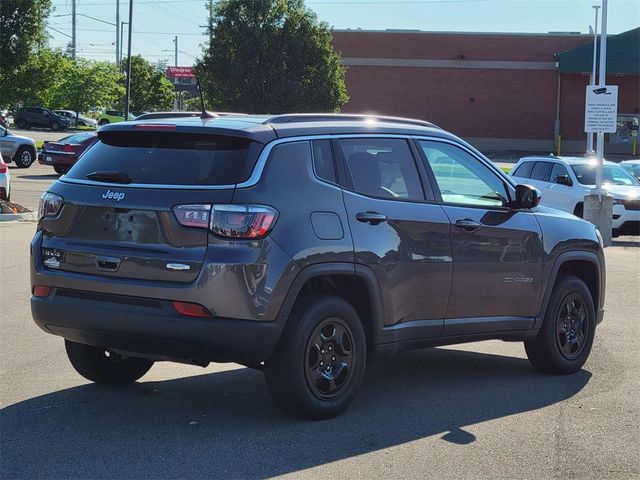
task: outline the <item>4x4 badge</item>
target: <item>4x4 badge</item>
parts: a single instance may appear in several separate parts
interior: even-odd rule
[[[179,271],[190,270],[190,266],[186,264],[176,263],[169,263],[165,265],[167,269],[175,270]]]

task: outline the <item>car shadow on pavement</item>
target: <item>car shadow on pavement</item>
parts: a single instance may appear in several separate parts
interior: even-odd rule
[[[302,470],[435,435],[448,442],[465,445],[481,440],[463,429],[467,426],[549,406],[572,397],[589,382],[591,374],[584,370],[569,376],[548,376],[536,373],[525,359],[446,349],[434,349],[408,353],[389,360],[382,360],[369,365],[363,388],[351,408],[338,418],[319,422],[298,420],[278,411],[272,404],[261,373],[246,368],[164,381],[144,382],[124,387],[109,387],[90,384],[63,390],[8,406],[1,411],[2,431],[1,444],[3,477],[164,478],[263,478]]]
[[[55,173],[50,173],[52,174],[42,174],[22,175],[18,178],[22,179],[43,180],[56,180],[60,177],[59,175]]]

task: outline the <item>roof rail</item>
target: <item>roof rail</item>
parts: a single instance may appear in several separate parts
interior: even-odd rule
[[[353,114],[309,113],[307,114],[284,114],[272,116],[264,120],[263,124],[275,124],[305,122],[336,121],[362,121],[371,120],[384,122],[405,124],[436,128],[441,128],[431,122],[415,119],[411,119],[398,117],[362,114]]]

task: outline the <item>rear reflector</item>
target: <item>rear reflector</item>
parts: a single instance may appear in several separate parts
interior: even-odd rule
[[[201,305],[193,303],[173,301],[173,305],[177,312],[182,315],[192,317],[207,318],[211,318],[211,314],[206,308]]]
[[[139,124],[133,127],[135,128],[133,129],[140,130],[156,131],[173,130],[177,129],[175,124]]]
[[[48,297],[52,289],[51,287],[47,286],[40,285],[36,285],[33,290],[33,295],[36,297],[41,297],[43,298]]]

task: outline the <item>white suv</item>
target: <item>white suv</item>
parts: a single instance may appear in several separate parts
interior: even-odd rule
[[[554,208],[582,217],[584,196],[588,194],[595,185],[595,170],[596,162],[595,158],[543,156],[522,157],[509,173],[521,183],[531,184],[543,192],[542,204]],[[622,233],[632,233],[637,234],[640,230],[640,183],[623,168],[612,162],[604,161],[604,171],[603,186],[614,199],[612,224],[615,235]]]

